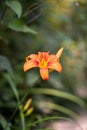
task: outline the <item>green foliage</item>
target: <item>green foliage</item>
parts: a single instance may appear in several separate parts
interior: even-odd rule
[[[14,93],[16,98],[18,101],[19,103],[19,97],[18,92],[14,83],[10,75],[8,74],[4,74],[3,77],[7,80],[11,87]]]
[[[34,130],[45,129],[45,121],[49,122],[53,120],[61,119],[65,120],[76,117],[80,115],[80,111],[83,112],[84,108],[87,109],[87,105],[84,103],[87,103],[87,43],[87,10],[87,0],[78,0],[78,2],[75,0],[64,0],[60,1],[56,0],[55,1],[51,0],[41,0],[43,1],[37,0],[33,1],[25,0],[27,1],[21,0],[6,0],[4,1],[0,1],[0,73],[0,129],[7,130]],[[39,74],[39,69],[37,68],[24,73],[23,68],[26,56],[30,55],[28,54],[38,53],[38,51],[46,51],[54,54],[62,47],[64,47],[64,51],[61,57],[60,61],[63,67],[63,70],[61,74],[54,72],[50,73],[50,77],[48,81],[41,81]],[[29,98],[32,98],[32,106],[34,110],[30,115],[26,116],[22,108]]]
[[[23,18],[22,13],[25,13],[23,11],[21,2],[20,2],[16,0],[10,1],[12,0],[8,0],[6,1],[2,4],[1,2],[1,4],[3,8],[1,11],[0,17],[1,23],[1,25],[8,28],[8,27],[13,30],[16,31],[18,31],[23,32],[36,34],[36,32],[29,28],[26,24],[27,23],[24,23],[25,20]],[[17,15],[17,19],[15,15],[15,13]]]
[[[20,18],[22,13],[22,7],[20,3],[21,2],[19,2],[16,0],[11,1],[7,0],[6,3],[7,6],[9,7],[17,14],[18,18]]]
[[[13,71],[10,63],[8,59],[4,56],[0,56],[0,71],[6,71],[10,73],[12,75],[13,75]]]
[[[11,130],[9,126],[8,127],[8,123],[2,115],[0,113],[0,123],[3,129],[6,130]]]
[[[31,29],[20,20],[16,20],[9,22],[8,27],[13,30],[19,32],[29,33],[36,34],[36,32]]]
[[[51,95],[63,98],[67,99],[76,103],[81,106],[84,106],[85,105],[84,102],[77,97],[76,97],[73,95],[66,92],[61,91],[53,89],[49,89],[45,88],[46,89],[42,88],[37,89],[39,88],[35,89],[32,89],[30,92],[37,94],[44,94]]]

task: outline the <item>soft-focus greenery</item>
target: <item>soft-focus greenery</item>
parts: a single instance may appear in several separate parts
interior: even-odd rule
[[[46,129],[47,123],[45,122],[55,119],[66,119],[70,117],[74,118],[75,117],[83,113],[87,109],[87,105],[84,106],[84,102],[87,103],[87,0],[27,0],[1,0],[0,3],[0,129],[7,130],[33,130]],[[23,65],[25,61],[26,56],[32,53],[36,53],[39,51],[48,51],[55,54],[61,47],[65,47],[63,53],[61,57],[61,62],[63,69],[61,75],[54,71],[55,72],[50,73],[50,77],[48,81],[43,81],[40,79],[39,70],[35,68],[25,73],[24,73],[23,69]],[[24,116],[24,112],[22,109],[25,104],[29,98],[32,98],[32,102],[28,108],[34,107],[34,111],[30,115]]]

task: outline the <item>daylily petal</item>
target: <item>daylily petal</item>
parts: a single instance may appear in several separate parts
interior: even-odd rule
[[[34,67],[38,67],[38,63],[36,61],[30,60],[26,62],[25,61],[24,68],[23,67],[24,71],[26,71]]]
[[[41,68],[40,70],[40,74],[43,80],[48,80],[49,79],[49,75],[48,70],[47,68]]]
[[[38,55],[36,54],[32,54],[26,57],[26,61],[27,61],[31,60],[29,59],[38,60]]]
[[[34,60],[38,59],[38,55],[36,54],[32,54],[29,56],[31,59],[36,59]]]
[[[62,48],[57,52],[56,56],[58,60],[59,59],[62,53],[64,48]]]
[[[46,60],[47,61],[49,57],[49,52],[38,52],[38,56],[40,61],[43,57],[45,61]]]
[[[60,63],[58,62],[53,62],[53,63],[48,65],[48,68],[51,69],[55,70],[59,72],[63,71],[62,70],[62,67]]]
[[[56,55],[52,54],[50,55],[49,56],[49,62],[53,61],[51,62],[53,62],[57,60],[57,59]]]

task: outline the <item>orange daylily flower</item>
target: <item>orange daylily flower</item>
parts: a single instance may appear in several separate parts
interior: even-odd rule
[[[49,52],[38,52],[38,54],[32,54],[26,57],[26,61],[24,65],[24,71],[26,71],[30,69],[35,67],[39,67],[40,69],[40,74],[43,80],[45,80],[49,79],[49,69],[55,70],[60,73],[62,70],[62,65],[60,64],[60,60],[59,59],[63,51],[63,48],[62,48],[57,52],[56,56],[55,54],[49,54]]]

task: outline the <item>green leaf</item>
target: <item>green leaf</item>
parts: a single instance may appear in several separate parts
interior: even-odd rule
[[[55,104],[51,102],[43,101],[39,101],[39,104],[37,101],[37,103],[40,107],[40,104],[42,108],[52,109],[58,111],[59,111],[63,113],[72,117],[73,118],[75,118],[79,116],[78,114],[71,110],[65,107],[58,104]]]
[[[73,95],[69,93],[58,90],[54,89],[42,88],[36,88],[38,89],[33,88],[33,89],[30,90],[29,88],[29,92],[28,90],[26,95],[30,93],[28,92],[38,94],[43,94],[55,96],[62,98],[64,98],[73,102],[81,106],[81,107],[85,107],[85,105],[84,101],[79,98],[78,97]]]
[[[0,71],[5,71],[3,70],[7,71],[12,75],[13,75],[13,71],[10,63],[8,59],[4,56],[1,56],[0,54]]]
[[[36,34],[36,32],[31,29],[20,20],[15,19],[17,20],[11,21],[8,25],[8,27],[13,30],[18,32],[22,32]]]
[[[31,123],[29,122],[27,126],[26,125],[27,129],[29,126],[35,126],[36,124],[40,124],[47,121],[52,120],[52,121],[55,120],[59,120],[57,119],[61,120],[65,121],[63,120],[74,123],[76,125],[82,130],[82,129],[78,123],[79,122],[77,122],[72,119],[66,117],[58,116],[52,116],[48,117],[50,116],[44,118],[43,116],[43,118]],[[38,130],[39,130],[39,129],[38,128]]]
[[[19,95],[15,84],[12,78],[9,74],[3,74],[3,77],[7,80],[10,85],[11,89],[12,89],[17,100],[19,103]]]
[[[7,0],[6,3],[7,6],[10,7],[17,15],[19,19],[22,13],[22,7],[20,3],[21,2],[19,2],[15,0],[11,1]]]
[[[11,130],[8,124],[8,123],[0,113],[0,123],[3,129],[6,130]]]

